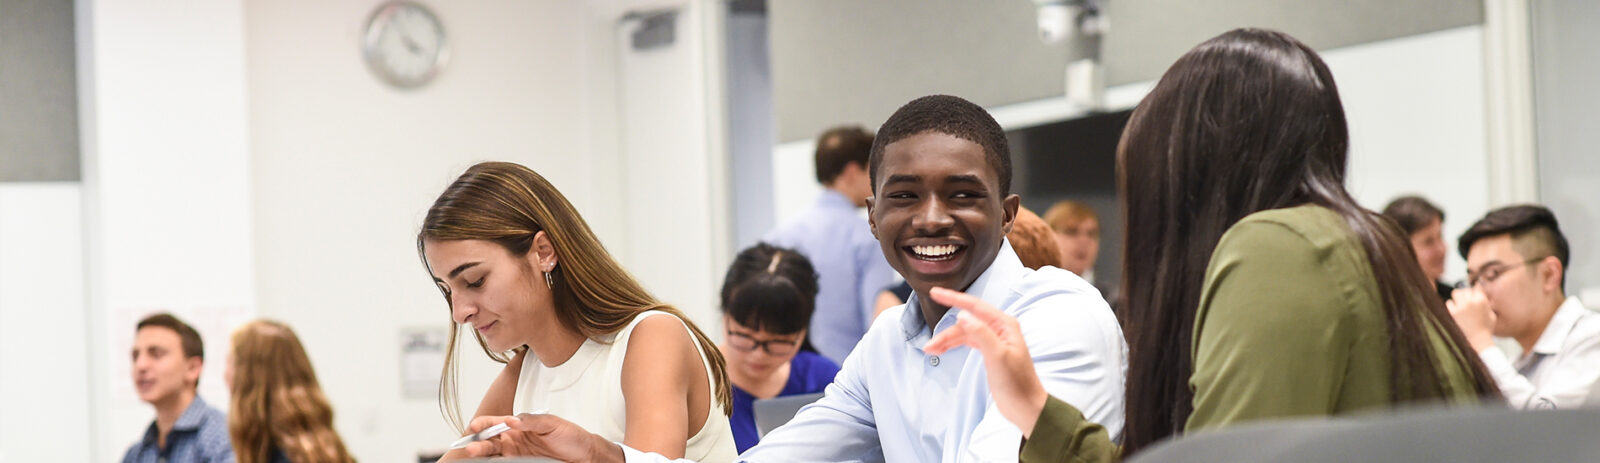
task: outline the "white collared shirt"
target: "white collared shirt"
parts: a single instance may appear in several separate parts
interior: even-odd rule
[[[1022,432],[999,413],[989,391],[981,353],[963,346],[934,357],[921,349],[934,333],[954,325],[959,309],[950,309],[930,331],[923,320],[914,294],[906,304],[884,311],[847,359],[823,398],[799,411],[793,420],[770,433],[737,459],[754,463],[856,461],[925,462],[1018,461]],[[1007,241],[989,268],[966,290],[1018,319],[1039,377],[1048,393],[1080,409],[1089,420],[1102,424],[1115,439],[1122,429],[1126,347],[1120,327],[1106,302],[1094,287],[1071,272],[1049,267],[1036,271],[1023,267]],[[629,462],[666,461],[657,454],[648,454],[623,447]]]
[[[1559,307],[1530,352],[1513,362],[1498,346],[1481,350],[1480,355],[1511,407],[1521,409],[1571,409],[1583,406],[1591,391],[1600,386],[1600,315],[1584,307],[1576,297],[1570,297]]]

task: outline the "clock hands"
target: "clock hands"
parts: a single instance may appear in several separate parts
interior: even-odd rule
[[[364,52],[369,67],[384,80],[396,87],[404,89],[415,88],[431,80],[445,53],[445,44],[442,25],[425,7],[410,0],[387,0],[368,21]]]
[[[420,17],[419,13],[413,10],[403,10],[395,18],[394,24],[399,34],[401,41],[408,51],[413,54],[419,54],[422,50],[422,48],[415,39],[412,38],[412,33],[416,30],[418,26],[427,27],[426,18]]]
[[[417,54],[422,51],[420,46],[412,39],[408,33],[403,31],[398,33],[402,43],[410,53]]]

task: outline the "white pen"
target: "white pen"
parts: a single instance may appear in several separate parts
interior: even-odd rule
[[[486,440],[494,437],[511,429],[506,423],[500,423],[476,433],[470,434],[459,439],[448,448],[452,450],[463,448],[474,442]],[[548,410],[539,410],[537,411],[526,413],[531,415],[548,414]]]

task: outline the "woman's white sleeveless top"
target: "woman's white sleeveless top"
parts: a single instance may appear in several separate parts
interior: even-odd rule
[[[514,414],[545,410],[604,438],[619,443],[624,439],[626,427],[626,411],[621,374],[631,332],[645,318],[659,315],[677,318],[665,312],[648,311],[640,314],[621,330],[598,341],[591,339],[585,341],[569,360],[558,366],[548,368],[530,352],[522,366],[514,399]],[[705,425],[687,441],[685,458],[702,463],[730,462],[737,456],[729,422],[713,389]],[[708,382],[714,384],[714,376],[699,343],[691,337],[705,367]]]

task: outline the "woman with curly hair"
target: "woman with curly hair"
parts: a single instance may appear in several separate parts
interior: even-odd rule
[[[348,463],[354,461],[333,426],[333,411],[320,386],[307,354],[295,333],[286,325],[272,320],[255,320],[234,331],[230,356],[224,375],[231,391],[229,428],[236,459],[240,463]]]

